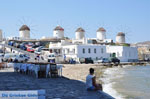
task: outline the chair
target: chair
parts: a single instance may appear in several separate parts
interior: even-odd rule
[[[60,77],[62,77],[62,67],[64,66],[60,65],[57,65],[58,75]]]
[[[50,70],[50,64],[47,64],[46,69],[46,78],[50,77],[49,76]]]
[[[20,70],[20,63],[14,63],[14,70],[15,72],[19,72]]]
[[[45,64],[39,64],[40,66],[40,70],[38,72],[39,78],[45,78],[46,76],[46,71],[47,67],[46,69],[47,65]]]
[[[58,72],[57,65],[55,64],[51,64],[50,67],[50,76],[53,77],[58,77]]]
[[[38,75],[39,69],[40,71],[40,66],[38,65],[33,65],[33,71],[37,79],[39,77]]]
[[[0,69],[4,68],[3,67],[3,63],[0,63]]]

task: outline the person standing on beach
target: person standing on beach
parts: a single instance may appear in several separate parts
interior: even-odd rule
[[[101,90],[102,92],[102,85],[101,84],[97,84],[96,81],[96,77],[94,75],[94,70],[95,69],[91,68],[89,70],[89,75],[87,75],[86,80],[86,87],[88,91],[94,91]]]

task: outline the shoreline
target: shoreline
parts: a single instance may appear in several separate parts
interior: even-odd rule
[[[75,80],[82,81],[84,84],[86,80],[86,77],[89,73],[89,68],[94,68],[95,70],[95,74],[97,83],[101,83],[103,85],[104,82],[102,80],[98,79],[103,76],[103,73],[106,68],[109,68],[105,66],[101,66],[97,64],[77,64],[73,65],[69,64],[64,64],[63,71],[63,76],[69,78],[71,80]],[[103,91],[103,92],[100,93],[103,94],[107,96],[108,98],[112,99],[113,97],[107,93]]]
[[[109,94],[117,98],[117,99],[121,99],[121,98],[125,97],[125,96],[121,94],[115,89],[113,87],[114,82],[110,83],[112,82],[105,82],[110,80],[110,78],[109,77],[105,78],[105,72],[109,72],[111,74],[108,76],[112,75],[112,72],[111,71],[107,71],[107,70],[116,69],[118,70],[120,68],[125,68],[129,66],[136,66],[136,65],[131,65],[115,66],[104,66],[97,64],[77,64],[73,65],[69,64],[64,64],[63,72],[63,76],[67,77],[67,78],[81,81],[85,82],[86,76],[88,75],[89,69],[89,68],[93,67],[91,68],[95,68],[95,74],[97,78],[97,80],[96,78],[97,82],[102,84],[105,92],[108,94]],[[138,66],[140,65],[137,65],[137,67]],[[144,64],[143,66],[145,66]]]
[[[69,78],[69,77],[64,76],[61,78],[39,78],[37,79],[33,77],[23,74],[21,74],[16,72],[15,73],[13,68],[5,68],[2,70],[0,70],[0,77],[1,81],[0,82],[0,90],[3,91],[22,91],[35,90],[39,90],[41,89],[46,91],[46,95],[45,93],[46,99],[52,99],[56,98],[61,99],[72,99],[70,98],[77,99],[112,99],[110,96],[102,92],[90,92],[86,90],[86,88],[85,84],[82,79],[79,80],[73,79],[73,76]],[[64,66],[64,68],[66,67],[66,71],[67,69],[67,67],[70,68],[70,73],[73,73],[71,67],[72,69],[72,66],[68,66]],[[78,79],[80,78],[79,75],[77,75]],[[78,70],[78,69],[79,68],[75,69]],[[74,67],[76,67],[75,65]],[[83,69],[85,69],[84,67]],[[63,72],[65,72],[64,70]],[[75,71],[74,73],[76,73]],[[88,71],[87,72],[88,74]]]
[[[139,89],[139,94],[143,92],[142,91],[140,91],[144,89],[140,89],[138,85],[133,89],[132,90],[132,86],[129,85],[134,85],[137,80],[135,79],[140,77],[142,76],[137,75],[133,75],[137,72],[135,72],[137,69],[138,68],[142,68],[144,69],[148,67],[149,69],[149,65],[148,63],[145,67],[145,65],[139,66],[141,65],[131,66],[133,65],[128,65],[120,67],[116,67],[110,68],[105,69],[104,74],[104,78],[102,78],[102,80],[105,84],[104,85],[104,89],[106,90],[103,90],[117,99],[126,99],[130,98],[133,99],[133,97],[136,98],[136,97],[140,97],[140,98],[144,96],[139,96],[134,94],[134,92],[138,87]],[[138,74],[141,73],[143,74],[143,72],[139,69]],[[144,87],[146,86],[141,85]],[[133,81],[131,79],[132,77]],[[131,71],[134,70],[135,70],[135,71]],[[143,77],[145,77],[144,75]],[[129,88],[131,87],[131,89]],[[146,92],[145,94],[147,94]]]

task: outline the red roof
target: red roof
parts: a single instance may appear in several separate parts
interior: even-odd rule
[[[126,35],[122,32],[120,32],[116,35],[119,36],[124,36]]]
[[[54,28],[54,30],[58,30],[63,31],[65,30],[60,26],[56,26],[58,27]]]
[[[102,27],[101,27],[96,31],[99,32],[106,32],[106,30]]]
[[[77,29],[76,32],[85,32],[85,30],[84,29],[80,27],[80,28]]]
[[[20,31],[24,31],[26,30],[30,31],[30,28],[26,25],[22,25],[22,27],[18,30]]]

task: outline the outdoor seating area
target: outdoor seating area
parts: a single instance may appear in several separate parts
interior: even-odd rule
[[[37,62],[39,63],[35,62],[31,62],[29,63],[8,63],[6,64],[10,67],[13,67],[15,72],[17,72],[22,74],[29,75],[37,78],[41,78],[56,77],[61,77],[62,75],[62,65],[60,65],[49,63],[43,63]]]

